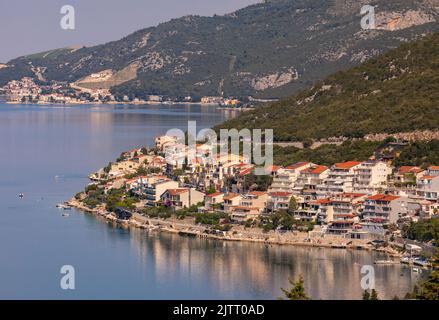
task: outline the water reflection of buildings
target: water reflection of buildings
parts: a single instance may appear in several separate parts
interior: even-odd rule
[[[144,272],[153,273],[158,283],[181,282],[184,278],[189,290],[209,287],[220,298],[246,298],[250,296],[255,299],[276,298],[281,295],[280,287],[288,287],[288,277],[296,278],[303,274],[307,290],[314,299],[361,299],[361,265],[372,265],[376,255],[369,252],[265,245],[261,244],[238,242],[225,242],[183,237],[169,234],[152,234],[139,230],[132,230],[132,243],[141,258]],[[382,298],[390,298],[397,294],[401,296],[408,292],[417,279],[411,277],[409,270],[399,266],[375,266],[376,274],[376,287]]]

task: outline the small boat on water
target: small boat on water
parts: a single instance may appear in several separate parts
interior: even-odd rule
[[[431,267],[431,263],[425,259],[420,258],[416,258],[414,259],[413,260],[413,264],[424,268],[428,268]]]
[[[20,199],[23,199],[24,198],[24,194],[22,193],[20,193],[19,196]]]
[[[55,206],[59,209],[66,210],[71,210],[71,207],[68,205],[64,203],[65,204],[58,204]]]
[[[63,213],[62,216],[65,217],[69,217],[69,213]]]
[[[376,260],[375,259],[374,264],[381,265],[389,265],[398,264],[401,262],[394,260],[389,259],[387,260]]]

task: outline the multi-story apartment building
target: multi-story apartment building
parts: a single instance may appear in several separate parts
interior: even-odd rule
[[[309,167],[300,171],[299,176],[298,176],[293,189],[294,194],[308,195],[311,197],[317,198],[316,197],[317,186],[322,184],[329,175],[329,168],[325,166],[315,165]]]
[[[427,168],[427,175],[434,176],[439,176],[439,166],[431,166]]]
[[[123,161],[117,162],[112,164],[108,173],[109,178],[115,178],[123,176],[129,174],[135,173],[138,168],[139,170],[140,164],[132,160],[126,160],[128,161]]]
[[[292,193],[286,192],[270,192],[267,204],[267,211],[270,213],[281,210],[287,210],[289,207],[289,205],[292,195],[293,197]]]
[[[354,161],[348,161],[350,162],[338,163],[334,164],[330,169],[328,177],[324,180],[323,184],[317,185],[317,193],[318,197],[323,198],[339,193],[346,193],[353,192],[355,177],[355,171],[362,163]]]
[[[223,197],[224,202],[223,206],[224,208],[224,212],[229,213],[231,213],[233,207],[238,206],[242,198],[243,197],[239,194],[233,193],[229,193]]]
[[[212,210],[218,209],[218,207],[223,205],[224,201],[224,193],[220,192],[214,192],[216,193],[209,194],[205,196],[205,209],[209,211],[214,211]]]
[[[318,222],[318,219],[322,212],[326,212],[327,206],[327,202],[329,202],[329,199],[318,199],[320,200],[306,201],[300,201],[299,199],[298,205],[298,209],[294,213],[294,218],[298,220],[309,222]]]
[[[354,182],[354,192],[361,192],[369,194],[373,194],[377,192],[382,191],[386,188],[388,179],[392,172],[392,168],[388,163],[381,161],[367,161],[362,163],[354,168],[355,179]]]
[[[155,139],[155,144],[158,149],[162,151],[164,151],[167,146],[173,145],[178,143],[178,137],[176,136],[171,136],[163,135],[165,136],[160,136]]]
[[[426,175],[418,179],[417,186],[417,195],[422,198],[426,200],[437,202],[438,202],[439,188],[439,176],[430,175]],[[428,172],[435,172],[433,171],[429,171],[428,169]]]
[[[334,234],[344,234],[352,230],[355,223],[359,222],[360,218],[359,217],[362,209],[363,203],[367,196],[367,194],[355,193],[341,193],[343,194],[338,194],[332,197],[327,205],[332,207],[331,210],[332,217],[327,218],[326,220],[329,225],[328,228],[328,232]]]
[[[398,196],[381,194],[377,194],[366,198],[362,215],[362,229],[373,233],[384,234],[386,226],[397,222],[400,216],[408,214],[408,205],[409,199],[407,198]]]
[[[308,162],[300,162],[295,164],[278,170],[277,174],[274,178],[271,186],[270,187],[269,192],[286,192],[293,193],[296,180],[299,176],[301,171],[314,165]]]
[[[424,175],[425,171],[425,170],[419,167],[415,166],[401,166],[396,172],[394,176],[394,182],[401,184],[411,183],[415,184],[418,178],[420,178]]]
[[[231,210],[231,219],[235,221],[245,221],[258,216],[263,213],[266,207],[268,199],[268,193],[264,192],[253,191],[241,196],[241,199],[238,206],[234,206],[230,208]]]
[[[176,210],[179,210],[184,208],[188,208],[193,205],[197,205],[199,203],[203,202],[205,194],[196,190],[193,188],[179,188],[177,189],[167,189],[160,197],[161,201],[164,205],[172,207]]]
[[[146,205],[151,207],[156,206],[161,203],[161,196],[166,190],[171,189],[179,189],[179,183],[164,176],[156,175],[158,176],[149,176],[139,177],[137,187],[131,191],[142,197],[146,198]]]

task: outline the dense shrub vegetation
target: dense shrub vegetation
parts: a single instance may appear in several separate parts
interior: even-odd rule
[[[407,132],[422,129],[437,129],[439,125],[439,48],[439,34],[435,34],[419,41],[407,44],[375,59],[370,60],[358,67],[334,74],[310,89],[306,90],[291,98],[246,113],[219,126],[226,128],[273,128],[276,141],[305,141],[311,139],[317,140],[326,138],[343,136],[352,138],[361,137],[369,133],[384,133]]]

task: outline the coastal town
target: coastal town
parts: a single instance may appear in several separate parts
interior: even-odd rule
[[[83,192],[77,194],[68,205],[103,216],[110,220],[150,229],[158,229],[188,235],[233,240],[243,240],[282,244],[296,244],[340,248],[373,249],[383,250],[390,255],[402,257],[410,249],[410,256],[401,261],[427,266],[428,261],[413,253],[419,254],[423,249],[422,245],[406,239],[407,230],[411,224],[436,218],[439,213],[439,166],[420,167],[412,166],[393,167],[388,160],[372,158],[363,162],[349,161],[326,166],[308,162],[299,162],[283,167],[274,165],[266,168],[266,175],[257,177],[254,173],[255,165],[242,155],[231,154],[215,156],[214,161],[206,162],[206,156],[212,152],[212,146],[197,144],[194,151],[171,136],[156,137],[155,148],[139,148],[123,153],[116,161],[90,175],[92,182]],[[191,158],[192,162],[175,160]]]
[[[0,94],[5,95],[7,103],[16,104],[28,103],[46,105],[50,104],[61,105],[102,104],[131,104],[135,105],[148,104],[188,104],[192,103],[204,105],[210,105],[233,109],[244,108],[248,109],[253,104],[263,102],[267,100],[248,99],[245,103],[233,97],[212,96],[196,97],[187,96],[179,98],[172,98],[159,95],[148,95],[148,99],[140,99],[134,96],[127,96],[119,97],[112,94],[110,89],[98,87],[90,88],[80,86],[74,83],[56,82],[41,84],[36,83],[35,79],[30,77],[24,77],[20,80],[14,80],[10,81],[0,89]],[[100,74],[90,76],[99,78]]]

